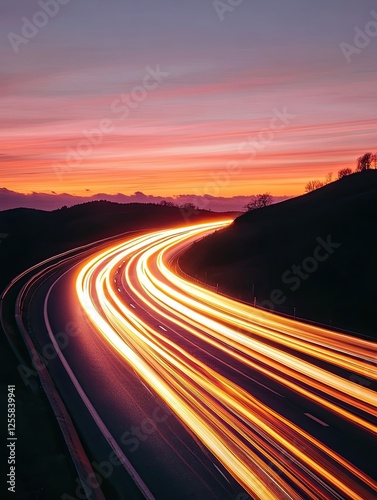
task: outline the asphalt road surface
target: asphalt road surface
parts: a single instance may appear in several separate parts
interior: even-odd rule
[[[38,268],[20,300],[23,320],[37,349],[47,362],[49,371],[79,433],[97,478],[86,486],[93,495],[102,490],[113,498],[202,499],[373,499],[377,497],[377,397],[376,393],[377,349],[374,343],[265,312],[202,287],[181,274],[176,257],[196,239],[230,222],[225,221],[125,237],[122,241],[108,243],[59,261],[52,268],[46,264]],[[75,492],[65,492],[69,498],[86,498],[80,488]]]

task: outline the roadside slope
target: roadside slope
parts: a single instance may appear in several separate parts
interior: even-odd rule
[[[367,334],[377,338],[377,322],[374,310],[375,306],[377,275],[377,171],[371,170],[349,176],[311,193],[242,215],[229,227],[194,244],[180,259],[180,265],[185,272],[212,285],[219,284],[219,291],[250,302],[256,297],[257,304],[279,312],[293,314],[294,307],[298,316]],[[319,261],[315,255],[324,257],[327,251],[328,258]],[[315,253],[319,244],[323,249]],[[334,245],[329,250],[329,241]],[[300,271],[292,266],[300,266]]]

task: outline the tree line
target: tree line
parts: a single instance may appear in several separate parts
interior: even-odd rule
[[[337,174],[337,180],[349,175],[371,169],[372,168],[377,169],[377,153],[368,152],[357,158],[356,167],[354,171],[350,167],[340,169]],[[333,180],[332,175],[334,174],[328,173],[323,181],[316,179],[308,182],[305,187],[305,193],[311,192],[324,186],[332,182]]]
[[[366,170],[368,170],[372,168],[377,169],[377,153],[367,152],[358,158],[357,161],[355,171],[348,167],[340,169],[337,174],[337,180],[349,175]],[[273,203],[274,199],[270,193],[263,193],[252,196],[250,202],[243,207],[247,211],[251,211],[269,206]],[[333,182],[333,173],[328,173],[323,181],[316,179],[308,182],[305,187],[305,193],[311,192]],[[160,205],[171,207],[178,207],[185,210],[198,210],[198,207],[191,203],[186,203],[179,205],[169,201],[161,200]]]
[[[377,153],[368,152],[357,158],[356,167],[354,171],[349,167],[340,169],[337,174],[337,180],[349,175],[373,168],[377,170]],[[244,208],[248,211],[257,210],[255,209],[263,208],[272,204],[274,200],[270,193],[262,193],[252,197],[250,201]],[[305,187],[305,193],[311,192],[333,182],[333,173],[328,173],[323,181],[317,179],[309,181]]]

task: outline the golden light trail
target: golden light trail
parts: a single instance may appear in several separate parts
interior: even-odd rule
[[[375,392],[331,371],[330,366],[371,378],[376,379],[375,359],[377,351],[373,343],[294,321],[261,311],[210,291],[186,280],[173,271],[176,267],[174,258],[188,242],[231,222],[225,221],[155,232],[112,246],[89,259],[82,267],[77,278],[76,289],[81,304],[93,324],[114,349],[171,408],[182,422],[192,431],[253,498],[266,499],[290,498],[295,499],[342,498],[365,500],[375,498],[377,483],[339,454],[255,397],[239,385],[193,355],[187,348],[187,342],[207,344],[208,355],[224,366],[223,355],[242,364],[246,373],[251,368],[303,397],[311,400],[337,415],[357,425],[373,435],[377,435],[377,401]],[[147,322],[129,304],[130,298],[151,313]]]
[[[146,289],[153,297],[172,311],[178,311],[181,318],[191,317],[191,324],[202,325],[206,326],[207,340],[211,337],[219,339],[237,349],[242,354],[248,353],[253,360],[257,359],[272,366],[286,375],[290,375],[295,378],[299,378],[301,382],[331,394],[335,397],[339,397],[339,393],[343,393],[343,400],[368,413],[377,416],[375,405],[376,399],[375,393],[366,388],[361,388],[353,383],[294,357],[281,351],[259,342],[253,340],[246,336],[212,320],[210,314],[210,308],[192,300],[164,285],[153,277],[145,267],[144,272],[150,276]],[[373,425],[342,409],[335,406],[314,394],[313,395],[301,387],[278,376],[268,372],[270,376],[312,399],[335,411],[351,421],[355,421],[369,430],[377,433],[377,425]],[[244,327],[248,331],[259,334],[260,328],[254,324],[252,327]],[[194,312],[197,308],[205,310],[207,317]],[[225,317],[221,312],[217,314],[223,321]],[[240,326],[240,322],[233,322],[233,326]],[[301,352],[308,354],[307,349],[303,348]],[[352,368],[353,364],[351,359],[348,368]],[[222,298],[216,295],[216,299],[221,302]],[[181,306],[188,303],[190,307]],[[230,350],[229,355],[235,356]],[[153,288],[152,283],[158,285]],[[154,307],[150,301],[149,306]],[[275,334],[272,330],[271,337]],[[282,342],[283,346],[288,343]],[[268,334],[263,336],[268,338]],[[316,357],[320,358],[316,353]]]

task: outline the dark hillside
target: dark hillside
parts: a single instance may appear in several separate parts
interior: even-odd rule
[[[210,212],[203,210],[199,210],[192,213],[183,211],[176,207],[147,204],[121,204],[104,201],[95,201],[49,212],[23,208],[4,211],[0,212],[0,234],[4,237],[0,238],[0,290],[17,274],[31,265],[57,253],[88,243],[124,232],[134,230],[139,230],[177,225],[192,224],[210,219],[224,218],[224,214]]]
[[[253,302],[253,290],[258,304],[277,311],[292,314],[295,306],[298,316],[357,331],[377,338],[377,322],[374,310],[375,306],[377,282],[377,171],[371,170],[346,177],[311,193],[242,215],[229,227],[197,243],[181,257],[180,264],[186,272],[213,285],[219,284],[219,290],[247,301]]]

